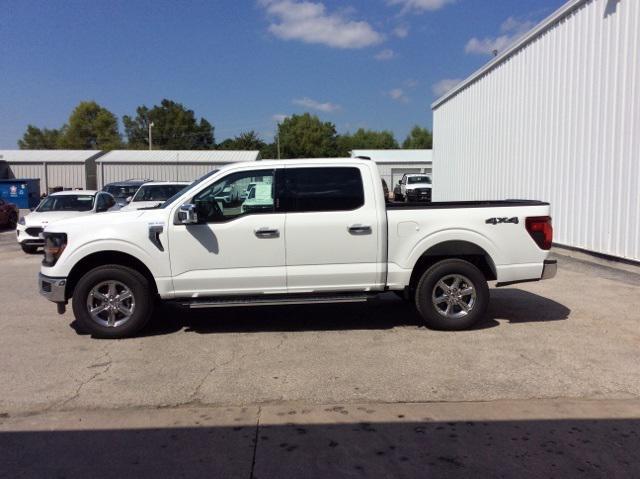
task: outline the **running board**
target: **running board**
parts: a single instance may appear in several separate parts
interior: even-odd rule
[[[365,302],[375,297],[375,294],[369,294],[357,293],[353,294],[347,293],[345,294],[317,295],[265,295],[246,297],[213,297],[185,300],[177,300],[181,305],[192,309],[226,307],[259,306],[289,305],[310,304],[345,303]]]

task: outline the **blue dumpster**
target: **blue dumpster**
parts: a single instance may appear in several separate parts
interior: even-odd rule
[[[28,209],[35,208],[38,204],[40,200],[40,179],[7,179],[5,180],[0,180],[0,197],[6,201],[15,204],[21,209]]]

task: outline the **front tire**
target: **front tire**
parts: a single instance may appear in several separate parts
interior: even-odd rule
[[[155,299],[155,294],[148,280],[142,274],[128,267],[116,265],[96,267],[84,275],[76,285],[72,301],[73,312],[82,329],[88,332],[95,337],[113,339],[129,337],[134,335],[142,329],[148,321],[152,313]]]
[[[467,329],[484,317],[489,301],[489,289],[483,273],[474,265],[461,259],[448,259],[437,263],[424,272],[417,285],[415,296],[416,307],[428,327],[435,329],[450,331],[457,331]]]

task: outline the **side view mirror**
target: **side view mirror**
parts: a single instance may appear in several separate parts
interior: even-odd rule
[[[132,200],[132,196],[130,196],[125,199],[127,200],[125,200],[127,204],[131,202]]]
[[[402,184],[402,180],[399,180],[398,183],[398,185],[401,185]]]
[[[195,204],[182,204],[178,212],[178,221],[182,224],[188,225],[189,224],[194,224],[198,223],[197,208]]]

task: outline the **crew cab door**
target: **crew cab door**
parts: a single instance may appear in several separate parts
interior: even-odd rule
[[[279,293],[286,293],[285,249],[284,236],[285,214],[275,212],[275,174],[273,169],[257,169],[232,172],[198,191],[190,201],[197,206],[198,224],[170,224],[169,248],[174,288],[177,297],[191,297],[213,295]],[[259,199],[250,193],[257,187],[260,191]]]
[[[330,291],[365,291],[380,288],[379,245],[380,235],[387,233],[379,231],[378,216],[370,172],[362,166],[303,166],[295,165],[283,170],[281,209],[286,211],[286,231],[287,281],[288,291],[292,293]],[[368,175],[364,182],[363,175]]]

